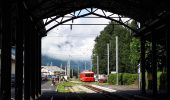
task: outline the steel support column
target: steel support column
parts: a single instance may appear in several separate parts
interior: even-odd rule
[[[166,33],[166,61],[167,75],[167,90],[168,94],[167,92],[167,98],[170,94],[170,71],[169,58],[170,60],[169,56],[168,43],[168,39],[170,31],[170,21],[168,18],[167,25],[167,29],[168,31]]]
[[[18,3],[17,9],[18,11],[17,23],[16,36],[16,62],[15,77],[15,84],[16,82],[15,89],[15,100],[22,100],[23,98],[23,6],[21,1],[19,2]]]
[[[37,98],[38,96],[38,32],[36,32],[34,36],[35,36],[35,53],[34,51],[35,57],[35,69],[34,67],[35,71],[35,94]]]
[[[40,96],[41,94],[41,79],[42,81],[41,76],[41,36],[38,36],[38,67],[37,65],[38,73],[38,92]]]
[[[31,21],[32,25],[30,28],[31,33],[30,34],[31,41],[30,42],[30,47],[32,48],[29,49],[30,53],[30,65],[31,63],[30,70],[30,82],[31,80],[30,84],[31,82],[30,87],[31,85],[30,90],[31,98],[34,100],[35,98],[35,75],[36,71],[35,73],[36,61],[36,57],[35,59],[36,55],[36,34],[35,30],[33,26],[33,24]]]
[[[154,31],[152,34],[152,66],[151,64],[152,68],[152,80],[153,78],[152,85],[152,91],[154,96],[156,96],[157,92],[157,63],[156,50],[156,34]]]
[[[140,42],[141,40],[141,56],[140,54],[141,58],[141,65],[142,79],[142,89],[141,87],[142,93],[146,93],[146,87],[145,89],[146,85],[145,74],[145,40],[142,36]]]
[[[30,84],[30,70],[31,72],[30,68],[31,64],[30,63],[30,55],[32,55],[30,51],[32,49],[30,43],[31,39],[30,34],[31,34],[30,27],[32,27],[31,22],[28,16],[27,15],[23,18],[25,18],[24,23],[24,52],[25,50],[24,55],[24,100],[30,100],[30,87],[31,89]]]
[[[2,7],[2,25],[1,23],[2,27],[2,43],[1,60],[1,91],[0,96],[1,94],[0,99],[3,100],[10,100],[11,98],[11,12],[10,10],[11,6],[9,2],[9,0],[2,0],[4,1]]]

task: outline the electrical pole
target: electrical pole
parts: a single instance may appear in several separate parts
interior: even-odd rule
[[[78,64],[77,75],[79,79],[79,66]]]
[[[69,59],[67,65],[67,76],[70,77],[70,56],[69,54]]]
[[[60,69],[59,79],[59,83],[60,83],[62,72],[61,74],[62,64],[61,62]]]
[[[92,61],[91,59],[91,66],[90,70],[92,71],[92,65],[93,67]]]
[[[61,74],[62,64],[61,62],[60,69],[60,76]]]
[[[66,73],[67,71],[66,67],[67,69],[67,66],[65,66],[65,76],[68,74]]]
[[[99,58],[97,54],[97,80],[99,77]]]
[[[50,65],[51,66],[53,66],[52,61]]]
[[[138,65],[138,88],[140,89],[141,84],[139,83],[141,82],[140,75],[140,62]]]
[[[117,79],[117,86],[118,84],[118,36],[116,36],[116,67]]]
[[[107,63],[107,68],[108,72],[107,70],[107,75],[109,75],[109,43],[107,43],[107,60],[108,58]]]
[[[73,68],[72,70],[72,79],[73,77]]]
[[[86,60],[85,62],[85,72],[86,70]]]

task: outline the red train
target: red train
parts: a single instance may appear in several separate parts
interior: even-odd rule
[[[80,73],[80,80],[84,82],[94,82],[95,80],[94,76],[94,72],[90,71],[84,71]]]

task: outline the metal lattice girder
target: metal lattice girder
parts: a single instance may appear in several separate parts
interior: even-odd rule
[[[136,30],[134,30],[131,26],[130,28],[129,24],[132,20],[133,19],[123,16],[112,13],[96,8],[85,8],[87,9],[82,9],[75,12],[73,12],[64,16],[56,16],[45,19],[44,23],[44,27],[48,26],[49,25],[53,22],[55,22],[55,24],[51,26],[51,27],[47,29],[46,33],[58,26],[61,25],[71,25],[69,26],[76,25],[104,25],[102,24],[75,24],[73,23],[74,21],[74,19],[81,18],[105,18],[109,20],[114,21],[120,25],[122,25],[126,27],[134,32],[136,32]],[[72,23],[73,24],[63,24],[69,21],[72,21]],[[90,15],[95,15],[92,17],[88,15]],[[102,13],[99,13],[100,12]]]

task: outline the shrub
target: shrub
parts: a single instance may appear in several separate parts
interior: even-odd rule
[[[119,80],[119,84],[123,85],[127,85],[134,84],[135,81],[138,80],[138,74],[122,73],[119,73],[118,76]],[[110,74],[108,78],[108,83],[110,84],[114,84],[112,85],[116,84],[117,76],[117,74]]]
[[[111,84],[116,84],[116,76],[117,78],[116,74],[110,74],[108,78],[108,83]]]

